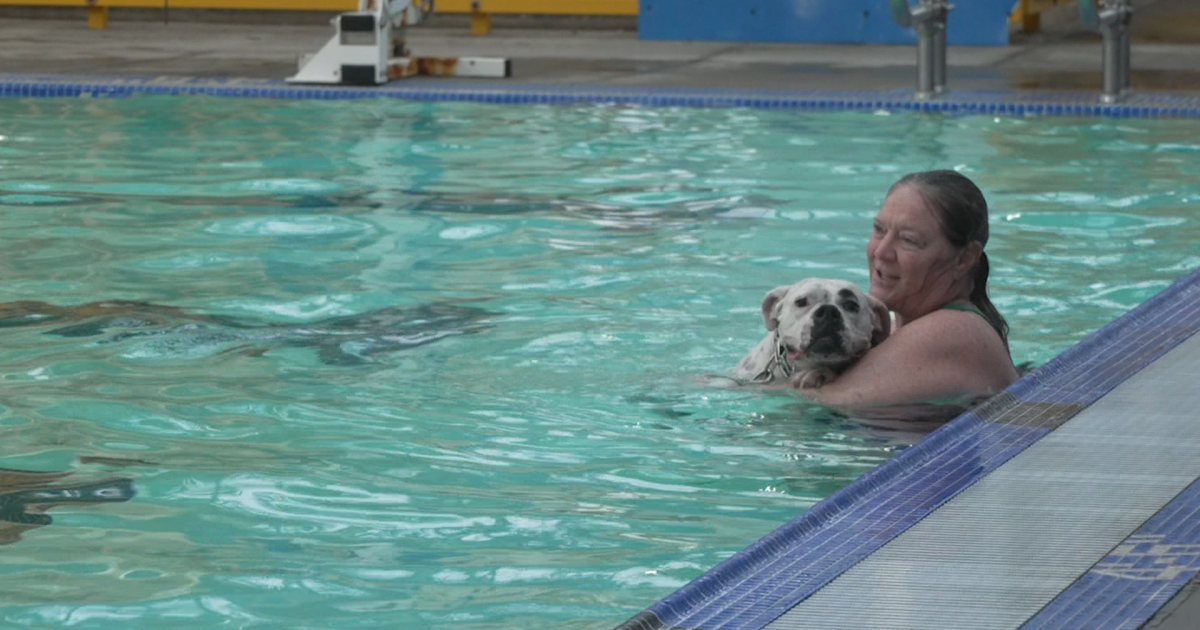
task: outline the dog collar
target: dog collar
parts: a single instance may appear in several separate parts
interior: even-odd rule
[[[775,350],[773,357],[764,370],[753,378],[753,382],[765,383],[773,380],[774,371],[777,366],[783,374],[784,378],[790,377],[794,371],[794,367],[788,358],[787,353],[787,349],[777,329],[774,334]]]

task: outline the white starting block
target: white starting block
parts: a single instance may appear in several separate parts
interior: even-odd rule
[[[315,54],[304,55],[299,61],[299,72],[285,81],[292,83],[366,85],[380,85],[392,80],[416,75],[496,78],[511,77],[511,60],[500,58],[435,58],[410,56],[405,41],[405,29],[420,22],[424,15],[432,9],[432,2],[424,0],[428,4],[418,4],[411,0],[359,0],[359,11],[340,14],[331,21],[337,33]]]

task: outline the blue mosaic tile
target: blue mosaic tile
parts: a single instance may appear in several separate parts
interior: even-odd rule
[[[1152,616],[1200,571],[1200,479],[1192,484],[1022,626],[1020,630],[1135,630],[1142,627]]]
[[[537,85],[506,81],[502,82],[411,79],[373,88],[293,85],[280,80],[208,79],[177,77],[76,77],[41,75],[0,74],[0,96],[49,97],[89,94],[94,97],[124,97],[139,93],[162,94],[202,94],[227,97],[331,100],[385,97],[412,100],[506,103],[634,104],[661,107],[741,107],[830,111],[870,108],[956,114],[965,113],[1002,113],[1009,116],[1058,115],[1124,117],[1200,117],[1200,97],[1164,94],[1136,94],[1119,104],[1099,104],[1097,94],[1072,92],[953,91],[935,100],[917,101],[910,91],[899,89],[880,92],[699,89]]]

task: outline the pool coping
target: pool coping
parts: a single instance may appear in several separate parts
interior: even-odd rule
[[[507,104],[619,104],[661,107],[735,107],[824,111],[849,110],[902,110],[936,113],[1023,116],[1081,116],[1127,118],[1200,118],[1200,95],[1157,93],[1135,93],[1118,103],[1102,103],[1096,93],[1082,92],[981,90],[953,90],[935,99],[917,99],[911,90],[847,91],[716,89],[712,88],[664,88],[632,86],[558,85],[506,82],[488,82],[418,78],[371,87],[295,85],[276,79],[115,76],[81,76],[0,73],[0,97],[37,98],[115,98],[137,95],[200,95],[247,98],[337,100],[388,98],[418,101],[450,101]]]

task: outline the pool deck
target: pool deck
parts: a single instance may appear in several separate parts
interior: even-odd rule
[[[678,629],[992,628],[1148,628],[1192,630],[1200,626],[1200,432],[1193,413],[1200,405],[1200,276],[1193,274],[975,412],[963,417],[659,603],[621,627],[631,630]],[[513,79],[463,81],[430,79],[396,84],[556,90],[669,90],[854,92],[884,94],[893,100],[915,86],[915,47],[641,41],[633,29],[498,28],[488,37],[471,36],[462,24],[412,28],[409,41],[416,55],[506,57],[513,60]],[[36,19],[0,14],[0,82],[77,81],[175,85],[195,81],[277,81],[295,72],[298,54],[315,52],[333,33],[327,23],[200,22],[174,11],[171,22],[114,19],[107,30],[89,30],[81,9],[76,18]],[[1046,33],[1019,37],[1010,47],[951,47],[947,58],[950,98],[959,92],[1020,94],[1038,90],[1074,94],[1082,102],[1097,96],[1101,85],[1099,37],[1084,31],[1070,13],[1058,12],[1046,21]],[[1193,0],[1146,0],[1136,5],[1132,67],[1135,94],[1181,95],[1200,117],[1200,4]]]
[[[632,29],[537,29],[496,27],[490,36],[472,36],[466,27],[442,24],[410,28],[410,45],[415,55],[512,58],[514,76],[507,83],[625,87],[744,89],[757,90],[912,90],[916,84],[916,46],[840,45],[642,41]],[[281,79],[295,73],[299,54],[316,52],[333,34],[332,26],[310,16],[302,24],[188,22],[189,12],[172,10],[169,23],[146,19],[160,13],[142,12],[135,21],[116,12],[107,30],[88,29],[82,8],[72,12],[57,11],[58,19],[26,19],[0,14],[0,73],[79,75]],[[1101,84],[1100,36],[1085,31],[1074,12],[1059,11],[1045,18],[1043,34],[1018,36],[1008,47],[951,47],[948,52],[947,84],[950,90],[1055,90],[1099,92]],[[1192,0],[1142,0],[1133,21],[1132,86],[1139,92],[1200,93],[1200,7]],[[478,79],[471,82],[483,86],[507,82]]]

